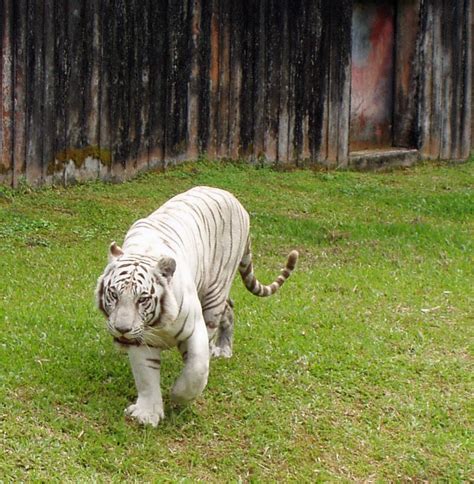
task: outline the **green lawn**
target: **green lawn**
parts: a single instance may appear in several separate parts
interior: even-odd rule
[[[473,409],[474,162],[456,166],[424,164],[412,169],[383,174],[298,171],[284,172],[232,164],[199,163],[144,176],[121,185],[94,183],[63,189],[15,192],[0,188],[0,481],[90,481],[109,482],[180,481],[237,482],[366,480],[373,481],[441,480],[453,482],[472,479]],[[129,225],[177,193],[201,183],[232,190],[251,214],[256,273],[267,284],[276,276],[291,248],[301,252],[297,271],[277,295],[263,300],[252,296],[237,279],[232,292],[236,305],[236,326],[233,359],[212,361],[209,385],[196,403],[180,412],[169,409],[168,391],[182,364],[176,350],[165,353],[162,370],[167,418],[157,429],[143,428],[123,419],[123,410],[136,394],[127,358],[116,351],[92,298],[96,280],[104,268],[109,241],[121,242]]]

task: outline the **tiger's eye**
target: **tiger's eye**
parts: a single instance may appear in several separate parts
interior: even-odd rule
[[[138,305],[139,304],[143,304],[148,301],[149,297],[143,296],[141,297],[137,300]]]

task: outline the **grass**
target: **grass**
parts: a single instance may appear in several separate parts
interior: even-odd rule
[[[0,481],[192,482],[237,482],[366,480],[371,481],[460,481],[472,479],[473,305],[474,161],[465,164],[456,166],[424,164],[412,169],[383,174],[303,171],[282,172],[242,165],[202,163],[182,166],[161,174],[148,174],[121,185],[94,183],[63,189],[0,191],[0,366]],[[209,386],[195,404],[181,411],[171,411],[166,397],[167,417],[158,429],[142,428],[123,419],[123,410],[136,394],[127,359],[116,352],[93,302],[94,283],[104,267],[109,241],[121,241],[130,223],[149,213],[172,195],[198,184],[218,186],[234,192],[250,212],[257,276],[268,282],[277,274],[289,250],[297,247],[301,256],[297,271],[277,295],[265,300],[252,297],[238,280],[233,287],[237,319],[233,359],[212,361]],[[165,396],[181,367],[177,351],[165,353],[162,372]]]

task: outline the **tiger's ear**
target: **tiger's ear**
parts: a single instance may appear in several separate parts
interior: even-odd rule
[[[168,282],[170,281],[176,269],[176,260],[170,257],[163,257],[163,258],[159,260],[156,271],[163,277],[166,278]]]
[[[124,254],[123,250],[117,245],[115,241],[113,241],[110,246],[109,249],[109,262],[111,262],[117,258]]]

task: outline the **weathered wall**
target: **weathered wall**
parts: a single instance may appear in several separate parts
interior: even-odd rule
[[[0,0],[1,78],[0,182],[16,186],[23,176],[29,184],[62,183],[89,178],[120,179],[141,170],[199,156],[242,158],[281,163],[319,162],[331,166],[347,166],[349,150],[352,0],[42,0]],[[458,127],[463,123],[470,136],[469,70],[470,0],[398,0],[397,9],[409,4],[419,16],[410,32],[416,40],[406,58],[409,74],[403,88],[409,92],[395,117],[413,139],[413,145],[433,157],[465,157],[463,141],[469,138]],[[433,149],[435,136],[444,140],[443,149]],[[449,122],[450,138],[444,133]]]
[[[416,67],[417,75],[417,82],[413,84],[413,92],[417,92],[417,147],[424,156],[433,159],[466,159],[470,152],[471,125],[472,61],[472,36],[471,25],[472,5],[471,0],[432,0],[428,1],[422,0],[420,11],[419,60]]]
[[[471,0],[470,21],[471,23],[470,36],[468,39],[468,45],[470,45],[471,57],[470,59],[471,63],[471,155],[474,154],[474,60],[473,56],[474,44],[474,0]]]

